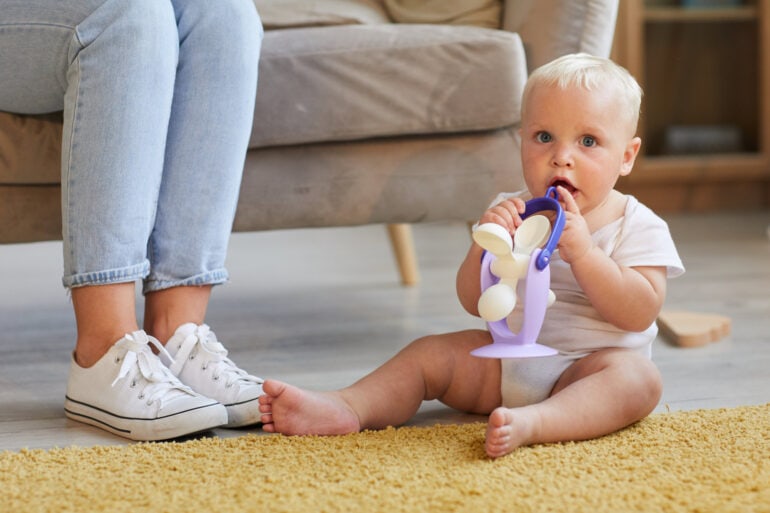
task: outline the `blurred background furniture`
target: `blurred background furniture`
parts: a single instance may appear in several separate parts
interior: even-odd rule
[[[579,51],[606,56],[610,54],[618,6],[615,0],[255,0],[266,29],[262,55],[254,126],[247,157],[234,231],[248,231],[383,223],[388,226],[404,284],[419,281],[410,224],[440,220],[474,221],[498,192],[523,189],[518,135],[521,93],[530,70],[560,55]],[[26,117],[0,112],[0,244],[60,239],[60,113]]]
[[[646,92],[639,126],[643,144],[633,172],[618,183],[621,190],[633,194],[656,212],[699,212],[732,209],[770,208],[770,0],[627,0],[620,3],[613,58],[637,77]]]

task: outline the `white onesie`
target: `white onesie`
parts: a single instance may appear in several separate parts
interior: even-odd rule
[[[657,334],[657,325],[654,321],[646,330],[639,332],[624,331],[605,321],[591,304],[577,283],[569,265],[561,259],[557,250],[551,259],[551,288],[556,296],[556,302],[547,310],[538,341],[559,351],[556,356],[502,360],[501,390],[504,406],[513,407],[537,403],[547,398],[559,377],[574,361],[602,348],[621,347],[636,350],[647,357],[651,357],[651,345]],[[627,203],[622,217],[592,233],[593,243],[623,267],[652,266],[666,267],[668,279],[683,274],[684,268],[665,221],[632,196],[626,195]],[[517,309],[513,315],[521,316],[521,310]]]

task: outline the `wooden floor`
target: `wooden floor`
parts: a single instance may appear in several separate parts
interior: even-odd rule
[[[307,387],[326,389],[346,385],[377,366],[411,340],[425,334],[480,326],[479,322],[462,311],[454,296],[454,275],[470,240],[464,224],[427,224],[414,227],[423,283],[416,288],[400,287],[383,226],[238,234],[233,237],[229,261],[232,283],[215,290],[208,321],[240,366],[263,377],[276,377]],[[657,411],[726,407],[770,402],[770,241],[766,230],[770,226],[770,210],[757,213],[667,217],[688,272],[670,283],[667,308],[728,315],[733,321],[731,336],[702,348],[678,349],[659,337],[654,346],[654,357],[664,376],[665,392]],[[0,300],[0,450],[130,443],[110,434],[66,419],[63,414],[63,397],[75,331],[69,299],[60,284],[61,243],[0,246],[2,285]],[[452,411],[433,401],[425,404],[412,423],[421,425],[482,419]],[[218,436],[237,436],[250,430],[215,430]]]

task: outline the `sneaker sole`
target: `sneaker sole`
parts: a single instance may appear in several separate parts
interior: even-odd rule
[[[67,417],[73,420],[98,427],[114,434],[136,441],[161,441],[194,434],[225,425],[228,421],[228,416],[226,408],[218,402],[214,402],[171,414],[164,417],[147,419],[143,418],[132,418],[116,415],[94,406],[66,397],[64,409]]]
[[[235,428],[255,425],[261,423],[261,415],[258,409],[258,398],[253,398],[242,402],[225,405],[227,411],[228,419],[227,423],[222,427],[231,428]]]

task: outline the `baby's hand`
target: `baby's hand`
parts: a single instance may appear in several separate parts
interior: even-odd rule
[[[522,215],[526,208],[525,202],[519,198],[509,198],[497,204],[485,211],[479,220],[478,225],[486,223],[495,223],[505,228],[512,236],[516,230],[522,223],[521,213]]]
[[[590,251],[593,245],[589,228],[575,200],[567,189],[559,185],[557,190],[563,207],[565,218],[565,224],[557,246],[561,257],[566,263],[571,264],[579,259]]]

